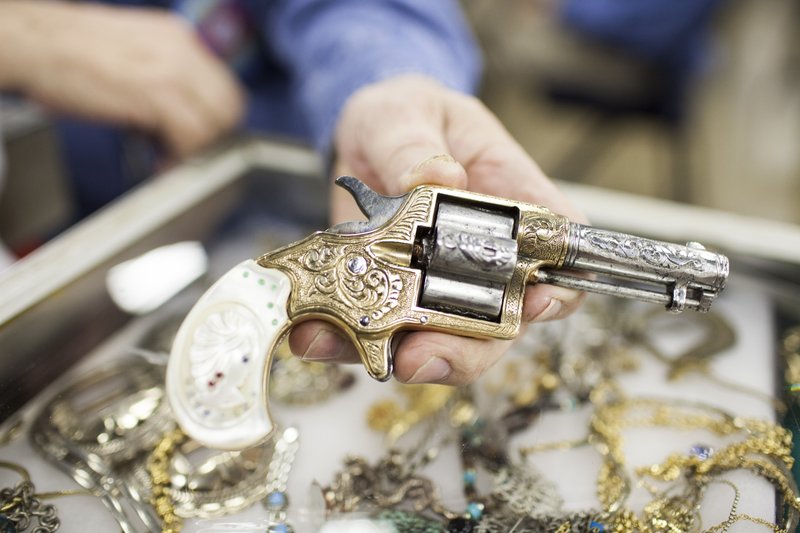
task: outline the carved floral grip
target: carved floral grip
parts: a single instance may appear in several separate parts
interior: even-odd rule
[[[184,431],[206,446],[224,449],[243,449],[268,437],[274,426],[269,409],[266,387],[272,353],[288,328],[289,320],[286,311],[290,290],[289,278],[279,270],[261,267],[254,260],[247,260],[235,267],[214,284],[198,301],[188,315],[176,335],[168,367],[167,378],[168,397],[177,420]]]

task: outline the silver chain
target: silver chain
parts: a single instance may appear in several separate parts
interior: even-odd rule
[[[14,523],[14,531],[26,531],[36,519],[37,525],[32,529],[32,533],[53,533],[60,527],[60,521],[56,514],[56,508],[50,504],[44,504],[35,494],[35,489],[32,483],[26,480],[11,488],[0,489],[0,517]]]
[[[299,446],[299,431],[294,427],[288,427],[282,433],[275,443],[272,457],[269,464],[266,479],[266,494],[263,503],[267,510],[269,523],[268,532],[291,532],[292,528],[287,521],[287,511],[289,503],[287,492],[288,477]]]

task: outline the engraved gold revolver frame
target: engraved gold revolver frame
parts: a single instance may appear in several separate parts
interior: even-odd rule
[[[422,271],[412,266],[415,230],[423,226],[431,226],[437,197],[443,192],[440,188],[422,186],[411,192],[407,201],[397,213],[397,222],[364,234],[352,235],[318,232],[293,246],[258,258],[259,265],[284,270],[289,274],[294,290],[289,299],[289,316],[317,317],[332,321],[346,331],[361,353],[363,362],[369,374],[379,380],[389,379],[391,372],[390,340],[393,333],[400,329],[424,328],[472,336],[513,338],[519,331],[522,302],[526,282],[537,268],[544,265],[557,266],[562,263],[566,249],[566,219],[538,207],[528,211],[524,220],[543,225],[550,224],[553,228],[544,239],[538,239],[533,231],[525,243],[541,240],[545,245],[538,252],[539,257],[527,257],[520,262],[507,292],[499,321],[490,321],[458,315],[419,306],[416,301],[422,286]]]
[[[541,206],[432,185],[422,185],[399,197],[380,196],[354,177],[340,177],[336,183],[350,191],[369,220],[341,224],[237,266],[213,286],[192,309],[177,334],[168,370],[167,391],[177,418],[184,431],[203,444],[224,448],[241,448],[267,438],[272,429],[266,386],[273,350],[294,324],[310,319],[323,319],[340,327],[354,343],[370,376],[386,381],[392,374],[391,340],[399,330],[426,329],[476,337],[511,339],[519,333],[525,287],[530,283],[546,283],[660,303],[675,312],[687,309],[706,311],[724,286],[728,273],[728,259],[693,242],[684,247],[579,225]]]

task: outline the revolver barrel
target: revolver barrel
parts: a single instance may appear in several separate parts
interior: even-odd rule
[[[537,273],[535,281],[586,291],[638,299],[664,305],[672,312],[680,312],[686,309],[707,312],[714,300],[723,289],[729,273],[729,263],[726,256],[706,250],[700,243],[690,242],[684,246],[648,239],[578,224],[570,223],[569,236],[563,267],[569,271],[542,270]],[[595,274],[589,277],[574,275],[568,271]]]

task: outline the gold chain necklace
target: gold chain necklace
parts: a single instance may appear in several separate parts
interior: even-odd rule
[[[151,498],[157,514],[162,522],[162,533],[180,533],[182,526],[182,520],[175,512],[174,504],[170,495],[170,486],[171,482],[169,472],[170,461],[176,447],[183,443],[188,437],[179,429],[175,429],[166,433],[153,450],[147,462],[147,469],[152,481],[152,494]]]
[[[697,522],[699,506],[705,487],[718,475],[731,470],[747,469],[765,478],[778,488],[788,512],[784,513],[785,524],[795,523],[800,509],[797,488],[789,471],[793,463],[791,452],[791,435],[786,429],[766,421],[732,416],[708,404],[652,398],[626,398],[612,385],[598,390],[593,399],[596,409],[590,424],[591,440],[603,457],[597,484],[598,497],[609,519],[612,531],[669,531],[677,533],[690,530]],[[683,490],[675,494],[663,492],[646,505],[641,518],[623,506],[630,491],[630,482],[625,471],[622,430],[634,427],[664,427],[684,430],[705,429],[719,436],[744,435],[743,440],[728,445],[719,450],[694,450],[688,454],[672,454],[663,463],[636,469],[637,476],[668,482],[684,479]],[[739,520],[753,518],[741,514]],[[761,524],[766,522],[759,519],[753,521]]]

